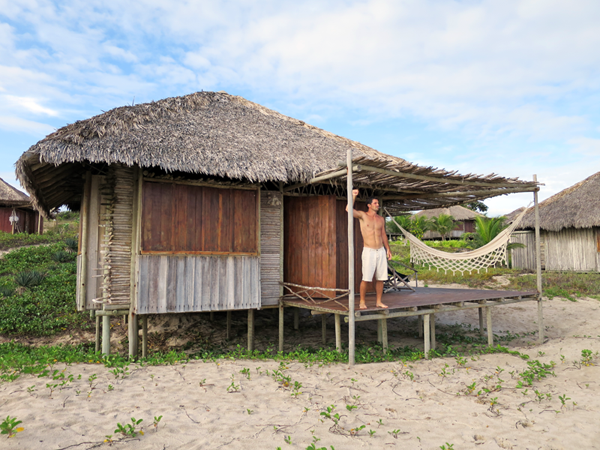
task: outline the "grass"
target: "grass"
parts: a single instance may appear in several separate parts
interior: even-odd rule
[[[91,323],[88,313],[76,311],[75,301],[76,271],[75,254],[65,252],[65,242],[58,242],[53,244],[34,247],[23,247],[6,254],[0,261],[0,334],[7,335],[49,336],[67,330],[71,331],[90,327]],[[43,275],[37,285],[24,286],[18,289],[18,284],[23,284],[21,280],[34,273]],[[56,258],[56,254],[63,254],[64,258]]]
[[[19,233],[13,234],[0,231],[0,250],[6,250],[19,247],[35,245],[56,243],[63,241],[67,238],[74,238],[78,232],[79,226],[79,213],[67,211],[58,214],[55,222],[46,222],[45,227],[46,231],[42,234],[35,234]]]

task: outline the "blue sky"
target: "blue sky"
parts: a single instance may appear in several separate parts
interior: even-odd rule
[[[449,0],[345,1],[202,1],[168,2],[151,0],[131,2],[87,1],[0,0],[0,177],[17,186],[13,164],[25,150],[58,127],[126,104],[146,102],[203,90],[223,91],[238,95],[314,125],[416,163],[477,174],[493,173],[530,180],[535,172],[545,185],[540,194],[542,200],[600,170],[600,2],[594,0],[453,1]],[[491,215],[506,213],[531,201],[530,193],[488,200]]]

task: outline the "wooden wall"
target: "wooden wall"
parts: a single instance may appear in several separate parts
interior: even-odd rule
[[[600,271],[600,266],[599,262],[600,258],[597,227],[586,229],[564,229],[558,232],[541,231],[542,266],[545,270],[562,271]],[[510,241],[523,243],[528,247],[512,250],[513,267],[535,270],[535,239],[533,231],[514,233]]]
[[[260,301],[259,260],[258,256],[158,255],[139,255],[137,264],[139,275],[137,307],[136,312],[140,314],[211,311],[260,308]]]
[[[335,196],[285,197],[284,208],[284,281],[314,287],[348,289],[347,211],[345,211],[346,201],[336,200]],[[357,290],[362,276],[362,266],[361,257],[363,244],[358,221],[355,219],[355,286]],[[357,209],[366,209],[366,205],[357,203]]]
[[[181,184],[144,181],[142,200],[142,234],[141,249],[142,253],[221,254],[258,254],[258,190],[219,188]]]
[[[260,202],[260,250],[261,248],[260,263],[261,306],[274,306],[278,304],[278,299],[283,294],[283,289],[278,282],[283,281],[283,197],[281,193],[277,191],[261,191]]]
[[[23,232],[32,234],[38,232],[38,220],[42,220],[42,226],[43,224],[43,220],[37,211],[31,209],[21,208],[16,208],[15,211],[19,221],[15,232]],[[13,207],[0,207],[0,231],[12,233],[13,228],[9,219],[13,212]]]

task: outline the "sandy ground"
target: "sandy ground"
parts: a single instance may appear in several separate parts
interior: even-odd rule
[[[172,366],[142,367],[131,363],[128,375],[114,374],[100,364],[55,365],[67,377],[73,374],[73,381],[51,391],[46,385],[58,383],[50,378],[25,375],[13,382],[0,385],[0,417],[17,416],[25,429],[12,438],[0,437],[0,449],[85,449],[96,448],[175,449],[226,448],[305,449],[314,442],[317,449],[389,448],[424,449],[454,448],[507,449],[600,449],[600,356],[594,356],[594,365],[580,365],[582,350],[600,351],[600,302],[591,298],[572,302],[555,299],[544,302],[547,341],[541,346],[533,344],[537,337],[527,333],[537,329],[535,302],[500,307],[494,311],[494,330],[523,334],[521,338],[505,345],[545,364],[555,361],[554,372],[526,389],[515,389],[521,372],[528,368],[526,360],[505,354],[423,360],[403,365],[398,362],[349,366],[342,364],[321,366],[267,361],[244,361],[192,362]],[[286,330],[288,345],[320,339],[320,319],[303,315],[301,331]],[[415,326],[416,321],[390,321],[390,345],[419,345],[416,339],[406,335],[406,328]],[[276,334],[276,315],[266,311],[257,329],[258,348]],[[478,326],[476,311],[438,314],[439,326],[461,323]],[[128,424],[133,416],[146,433],[129,439],[114,431],[119,423]],[[361,324],[356,331],[367,340],[377,333],[374,324]],[[153,425],[153,417],[163,415],[157,429]],[[334,406],[329,418],[322,414]],[[113,442],[103,442],[109,434]],[[476,383],[472,391],[466,387]]]

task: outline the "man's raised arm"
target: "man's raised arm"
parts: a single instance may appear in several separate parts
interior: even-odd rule
[[[359,191],[358,189],[354,189],[352,192],[352,197],[353,213],[353,217],[356,218],[360,219],[364,213],[364,212],[355,210],[354,207],[354,205],[357,195],[358,197]],[[348,205],[346,205],[346,211],[348,211]]]

